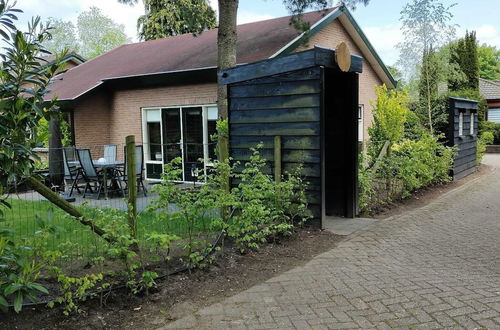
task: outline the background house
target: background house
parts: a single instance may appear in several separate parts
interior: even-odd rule
[[[216,95],[217,29],[212,29],[196,37],[189,34],[121,46],[68,71],[55,80],[51,87],[53,93],[47,97],[57,96],[63,108],[70,112],[76,146],[90,146],[108,144],[122,144],[127,135],[135,135],[138,142],[144,144],[147,178],[172,157],[182,156],[186,164],[200,158],[208,158],[214,154],[208,137],[215,132],[215,123],[217,119]],[[277,18],[238,26],[237,62],[241,64],[254,62],[308,49],[317,46],[333,49],[341,42],[346,42],[352,54],[364,57],[363,73],[360,74],[359,110],[359,135],[361,140],[368,138],[367,129],[372,120],[371,102],[375,100],[375,86],[385,84],[390,88],[396,85],[387,69],[347,9],[342,6],[327,10],[306,13],[303,19],[311,24],[311,29],[299,35],[296,29],[289,24],[290,17]]]
[[[486,114],[486,120],[497,123],[500,123],[500,81],[492,81],[480,78],[479,81],[479,86],[481,95],[486,99],[488,106],[488,110]]]

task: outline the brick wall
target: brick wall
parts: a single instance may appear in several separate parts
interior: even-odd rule
[[[350,54],[363,56],[362,52],[356,45],[353,40],[341,24],[338,19],[336,19],[313,36],[309,40],[307,45],[299,47],[296,51],[301,51],[316,46],[321,46],[326,48],[335,49],[338,44],[342,41],[346,43],[351,53]],[[360,76],[359,97],[359,103],[364,105],[364,140],[368,140],[368,128],[371,124],[373,120],[372,106],[371,103],[376,100],[375,85],[382,85],[382,81],[377,75],[368,61],[364,61],[363,66],[363,71]]]
[[[110,103],[113,93],[101,91],[90,95],[80,102],[76,108],[74,108],[74,123],[75,141],[77,147],[84,147],[93,148],[96,146],[101,146],[105,144],[109,144],[110,138],[110,115],[111,111],[110,107]]]

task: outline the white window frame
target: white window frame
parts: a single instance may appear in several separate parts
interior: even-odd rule
[[[473,112],[471,112],[470,119],[470,135],[474,135],[474,129],[475,113]]]
[[[208,147],[209,143],[208,128],[208,108],[214,107],[217,108],[217,104],[202,104],[200,105],[185,105],[167,106],[145,107],[141,108],[142,129],[143,143],[148,145],[143,149],[144,151],[145,169],[147,163],[154,164],[165,164],[164,153],[163,121],[160,118],[160,124],[162,149],[162,161],[157,161],[149,160],[149,138],[148,134],[146,112],[152,110],[160,110],[160,116],[162,116],[162,109],[180,109],[181,141],[180,140],[181,153],[184,157],[184,148],[183,144],[184,138],[184,133],[182,129],[183,126],[182,109],[202,107],[202,114],[203,144],[204,168],[205,174],[207,166],[211,166],[212,164],[208,162]],[[185,181],[184,160],[182,163],[182,180],[177,182],[185,183],[190,181]],[[146,172],[146,180],[151,181],[159,181],[159,179],[148,178]]]
[[[458,127],[459,133],[458,131],[459,135],[459,136],[463,136],[463,122],[464,112],[460,111],[462,112],[459,112],[459,129]]]
[[[358,107],[358,140],[359,142],[363,142],[364,140],[364,104],[359,104]]]

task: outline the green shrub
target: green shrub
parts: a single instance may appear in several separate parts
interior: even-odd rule
[[[477,152],[476,156],[477,164],[480,164],[483,158],[486,151],[486,146],[492,144],[494,140],[494,136],[492,132],[488,131],[485,131],[481,133],[477,143]]]
[[[480,133],[485,132],[491,132],[493,136],[493,141],[490,143],[486,143],[489,144],[493,144],[497,145],[500,144],[500,123],[496,123],[487,121],[485,121],[479,124],[479,131]]]

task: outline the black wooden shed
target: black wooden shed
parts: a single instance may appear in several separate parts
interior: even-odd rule
[[[478,116],[477,117],[478,101],[459,98],[450,98],[448,111],[449,121],[449,126],[447,134],[448,146],[456,146],[457,150],[452,170],[453,179],[460,179],[472,173],[476,170],[477,160],[476,154],[477,150]]]
[[[261,154],[269,161],[271,174],[275,163],[274,148],[275,137],[279,135],[281,142],[281,161],[283,171],[289,170],[300,163],[304,163],[303,174],[309,183],[308,188],[309,205],[315,216],[314,225],[321,226],[326,216],[355,217],[357,206],[358,130],[358,74],[362,72],[362,58],[358,56],[351,56],[351,65],[347,72],[342,72],[336,63],[335,51],[318,47],[311,50],[240,66],[220,72],[222,84],[228,85],[230,151],[231,158],[244,162],[250,158],[250,148],[262,142],[264,146]]]

